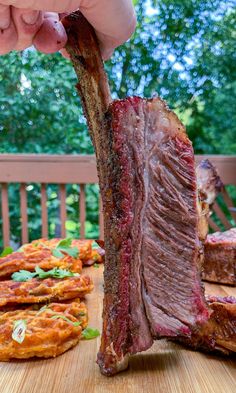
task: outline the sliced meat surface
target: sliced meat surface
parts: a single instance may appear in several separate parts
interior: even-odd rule
[[[195,348],[203,348],[199,337],[204,335],[209,336],[208,323],[212,323],[214,302],[208,307],[200,279],[202,248],[199,238],[199,212],[193,149],[183,126],[175,115],[160,98],[146,99],[134,97],[112,102],[94,31],[80,13],[75,13],[64,20],[68,35],[67,48],[79,79],[78,87],[96,153],[100,188],[103,200],[106,256],[105,261],[104,287],[103,331],[98,360],[101,372],[106,375],[112,375],[127,367],[129,355],[147,349],[152,345],[153,339],[164,337],[179,340]],[[221,351],[222,347],[218,345],[214,348]],[[212,341],[208,350],[213,349]],[[223,329],[220,334],[222,339],[224,333]]]
[[[103,132],[107,142],[107,154],[111,159],[103,169],[107,178],[103,184],[104,210],[106,219],[105,234],[106,255],[105,272],[104,329],[99,357],[99,361],[104,372],[115,373],[117,365],[121,367],[126,355],[146,349],[152,344],[153,338],[191,335],[191,328],[206,321],[209,315],[200,281],[200,266],[199,262],[201,247],[198,237],[197,193],[192,146],[181,123],[160,98],[147,100],[133,97],[119,101],[114,101],[109,107],[106,127]]]

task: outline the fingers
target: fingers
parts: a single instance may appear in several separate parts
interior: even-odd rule
[[[18,39],[16,44],[13,50],[23,50],[26,48],[31,46],[35,35],[40,28],[43,22],[43,16],[42,12],[38,11],[34,11],[21,9],[12,7],[12,17],[17,31]]]
[[[22,50],[34,44],[37,49],[45,53],[53,53],[63,48],[66,44],[67,38],[65,30],[62,24],[59,20],[58,14],[54,13],[43,13],[39,11],[35,11],[10,7],[0,4],[0,56],[14,50]]]
[[[13,50],[22,50],[32,45],[33,38],[40,27],[42,23],[43,19],[42,13],[38,11],[31,11],[23,9],[24,10],[13,7],[3,6],[1,3],[0,8],[0,55],[5,54]]]
[[[0,29],[4,29],[3,30],[8,28],[10,24],[10,8],[9,6],[1,5],[0,3]]]
[[[132,4],[132,0],[85,0],[81,2],[80,10],[96,30],[96,33],[100,42],[100,47],[104,60],[108,59],[115,48],[123,43],[131,36],[135,29],[136,23],[136,18],[134,9]]]
[[[3,55],[7,53],[12,50],[15,46],[18,38],[16,29],[13,21],[11,17],[11,9],[9,6],[1,5],[0,3],[0,55]]]
[[[74,11],[79,8],[80,4],[83,0],[0,0],[0,3],[6,5],[10,5],[14,6],[18,8],[22,8],[34,10],[49,11],[60,13],[61,12],[69,12],[67,13]]]
[[[67,36],[64,28],[62,24],[59,20],[58,14],[54,13],[45,13],[43,22],[39,30],[35,36],[33,42],[35,48],[44,53],[53,53],[58,51],[65,46],[67,40]]]
[[[58,14],[51,12],[41,12],[50,9],[57,12],[69,12],[79,8],[84,15],[94,27],[98,37],[103,57],[105,60],[110,57],[114,49],[128,39],[134,31],[136,23],[136,18],[132,4],[132,0],[66,0],[62,1],[50,0],[0,0],[0,54],[4,54],[14,49],[21,50],[29,46],[33,43],[37,49],[45,53],[52,53],[61,49],[66,43],[67,37],[63,26],[59,21]],[[24,9],[19,8],[24,7]]]

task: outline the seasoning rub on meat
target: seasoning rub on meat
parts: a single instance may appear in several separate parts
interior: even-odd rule
[[[102,373],[110,376],[127,367],[129,355],[142,351],[150,347],[154,339],[163,337],[183,342],[193,348],[230,353],[235,351],[236,330],[235,325],[236,318],[235,305],[231,303],[212,303],[208,306],[200,279],[202,247],[199,237],[199,216],[195,167],[193,149],[183,126],[175,115],[160,98],[146,99],[134,97],[112,102],[94,31],[80,13],[74,13],[63,20],[68,36],[67,48],[79,79],[78,87],[96,153],[100,188],[103,200],[106,256],[105,262],[104,285],[103,333],[98,361]],[[224,321],[225,329],[218,329],[217,321]]]

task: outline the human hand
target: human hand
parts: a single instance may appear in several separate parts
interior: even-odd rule
[[[93,26],[97,35],[104,60],[108,59],[116,47],[126,41],[133,32],[135,28],[136,20],[132,4],[132,0],[66,0],[62,1],[48,0],[0,0],[0,55],[5,54],[13,50],[22,50],[33,45],[39,50],[45,53],[52,53],[62,49],[62,53],[67,40],[65,29],[59,19],[60,13],[69,13],[78,9],[81,11],[86,18]]]

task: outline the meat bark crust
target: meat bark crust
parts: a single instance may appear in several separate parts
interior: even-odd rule
[[[104,209],[105,247],[106,251],[104,281],[105,289],[103,316],[103,332],[98,361],[102,374],[112,375],[126,367],[129,354],[133,354],[149,348],[155,338],[165,337],[179,340],[195,348],[203,348],[214,349],[214,345],[208,343],[208,336],[203,334],[214,311],[206,303],[200,279],[200,263],[201,245],[198,238],[198,221],[197,190],[192,146],[186,135],[184,127],[160,98],[146,99],[133,97],[111,103],[110,95],[96,39],[93,30],[79,13],[66,18],[64,23],[68,34],[67,48],[79,79],[79,89],[96,152],[100,187]]]
[[[224,232],[216,232],[207,236],[206,241],[204,245],[204,262],[203,279],[209,281],[232,285],[236,287],[236,228],[232,228]]]
[[[218,174],[217,170],[208,159],[203,159],[197,167],[196,170],[197,182],[201,201],[202,200],[210,206],[213,204],[218,194],[223,190],[224,186]]]
[[[127,355],[142,351],[150,347],[152,343],[152,338],[184,336],[191,336],[191,327],[205,322],[209,316],[200,283],[199,253],[201,248],[197,234],[197,197],[192,146],[185,133],[184,128],[177,118],[159,98],[147,100],[135,97],[119,101],[115,101],[110,105],[107,126],[104,131],[109,142],[109,161],[106,165],[107,182],[103,190],[106,227],[105,297],[104,304],[104,325],[101,348],[98,357],[103,373],[113,374],[118,371]],[[182,290],[178,291],[181,283]]]

